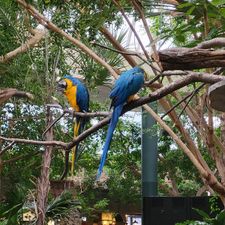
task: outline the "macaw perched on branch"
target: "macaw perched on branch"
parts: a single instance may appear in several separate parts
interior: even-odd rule
[[[115,128],[117,124],[119,117],[121,114],[123,107],[125,103],[130,101],[135,94],[140,90],[144,83],[144,70],[138,67],[134,67],[134,68],[122,73],[118,79],[117,79],[113,88],[109,96],[112,100],[110,109],[112,107],[113,107],[113,111],[111,119],[107,133],[106,140],[103,148],[103,152],[101,158],[100,164],[98,169],[97,180],[100,178],[106,159],[107,155]]]
[[[67,99],[71,107],[77,112],[88,112],[89,110],[89,94],[87,89],[85,85],[78,79],[69,75],[65,75],[63,79],[58,82],[58,86],[57,88],[58,90],[63,92]],[[76,120],[74,126],[74,137],[76,137],[83,131],[85,123],[86,123],[87,119],[79,116],[76,116]],[[71,174],[73,174],[75,161],[76,162],[77,162],[80,152],[77,144],[72,150],[72,157]],[[62,179],[65,177],[68,171],[69,152],[66,152],[65,157],[65,169],[61,178]]]

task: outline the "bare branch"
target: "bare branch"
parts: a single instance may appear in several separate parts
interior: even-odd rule
[[[65,112],[64,112],[50,124],[43,133],[42,136],[43,139],[45,135],[59,120],[65,115]]]
[[[204,87],[205,84],[201,84],[199,87],[192,92],[190,97],[186,103],[185,104],[185,105],[182,110],[178,116],[179,119],[180,117],[183,113],[186,108],[192,99],[199,90]]]
[[[125,110],[127,111],[144,104],[158,100],[171,93],[185,86],[195,82],[200,82],[212,84],[220,81],[225,79],[225,77],[223,76],[217,76],[206,73],[200,73],[202,72],[196,73],[198,72],[193,72],[188,75],[165,86],[149,94],[149,96],[143,97],[134,102],[130,102],[132,103],[126,105],[124,109]]]
[[[171,83],[153,92],[148,96],[140,98],[130,103],[125,105],[123,109],[122,114],[126,113],[126,112],[150,102],[152,102],[160,99],[174,91],[187,85],[194,82],[201,82],[213,84],[222,80],[225,80],[225,76],[217,76],[205,73],[197,73],[194,72],[189,75],[186,76],[181,79]],[[1,136],[0,135],[0,140],[8,141],[18,143],[31,144],[36,145],[40,145],[59,146],[67,150],[72,148],[74,146],[79,142],[85,139],[86,137],[95,132],[110,122],[111,115],[102,120],[97,124],[84,131],[84,132],[75,138],[74,138],[72,142],[67,143],[59,141],[40,141],[23,139],[15,138],[8,138]]]
[[[26,52],[28,50],[33,47],[37,44],[44,38],[47,33],[46,30],[34,29],[33,28],[32,32],[34,35],[26,42],[19,47],[12,51],[4,55],[5,56],[0,56],[0,61],[1,63],[5,63],[9,61],[11,59],[17,56],[18,54]]]
[[[84,117],[105,117],[110,116],[111,113],[102,111],[103,112],[78,112],[72,111],[74,112],[70,112],[75,116]]]
[[[0,105],[2,104],[10,98],[13,97],[19,97],[28,98],[32,100],[34,98],[32,94],[27,92],[19,91],[15,89],[11,88],[5,88],[7,89],[0,90]]]
[[[88,55],[107,69],[112,75],[116,77],[117,75],[117,74],[112,67],[101,58],[94,52],[85,45],[80,41],[79,40],[74,38],[69,34],[68,34],[62,30],[46,18],[40,13],[31,5],[27,3],[23,0],[15,0],[23,7],[36,19],[44,26],[49,29],[59,34],[64,37],[79,48]]]
[[[150,43],[155,56],[156,61],[159,67],[160,69],[161,67],[161,65],[160,65],[158,53],[156,47],[154,43],[154,40],[150,32],[150,30],[146,20],[146,18],[142,9],[139,3],[135,0],[131,0],[132,3],[135,9],[139,14],[143,23],[146,33],[149,39],[149,41]]]
[[[121,46],[121,45],[112,35],[105,27],[101,27],[103,28],[100,28],[101,33],[109,40],[114,47],[115,48],[119,51],[120,51],[123,56],[133,68],[135,66],[137,65],[134,59],[128,55],[123,53],[127,51]]]
[[[165,114],[162,115],[161,118],[162,119],[171,112],[178,106],[192,95],[193,92],[189,94],[179,101],[171,108],[167,111],[166,110]]]
[[[2,136],[0,136],[0,140],[12,142],[17,143],[23,144],[40,145],[55,146],[64,147],[62,148],[67,148],[67,144],[65,142],[57,141],[45,141],[33,140],[17,138],[9,138]]]
[[[118,0],[113,0],[113,2],[118,8],[127,22],[130,28],[134,34],[136,38],[144,53],[147,59],[150,60],[150,58],[144,47],[142,42],[139,36],[131,23],[129,19],[126,15],[124,10],[120,4],[119,4]]]
[[[12,149],[10,148],[16,143],[14,141],[12,142],[3,149],[0,151],[0,156],[4,154],[8,149]]]
[[[34,153],[31,153],[23,155],[18,156],[10,159],[6,160],[3,161],[3,164],[7,164],[12,163],[19,160],[26,158],[31,158],[31,156],[34,156],[41,153],[41,151],[38,151]]]
[[[150,62],[144,59],[144,58],[140,56],[141,55],[135,52],[122,51],[111,48],[100,44],[95,42],[92,42],[92,44],[93,44],[106,49],[119,53],[123,55],[128,55],[135,56],[142,60],[143,62],[147,64],[151,67],[153,68],[151,69],[158,70],[156,71],[160,72],[159,70],[154,67],[154,66],[149,63]]]

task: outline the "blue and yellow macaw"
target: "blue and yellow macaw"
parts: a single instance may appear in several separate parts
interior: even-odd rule
[[[57,88],[58,90],[63,92],[63,93],[66,97],[71,107],[77,112],[88,112],[89,110],[89,94],[87,89],[85,85],[78,79],[74,77],[69,75],[65,75],[63,79],[58,82],[58,86]],[[74,126],[74,137],[76,137],[83,131],[85,123],[86,123],[87,119],[82,117],[76,116],[76,120]],[[73,174],[75,162],[77,162],[80,152],[79,153],[78,143],[72,150],[72,159],[71,170],[71,174]],[[65,177],[68,171],[69,152],[66,152],[65,157],[65,169],[63,174],[61,178],[62,179]]]
[[[134,95],[140,90],[144,83],[144,70],[138,67],[134,67],[134,68],[122,73],[118,79],[117,79],[113,88],[109,96],[112,100],[111,107],[109,108],[113,107],[113,111],[107,134],[105,143],[103,147],[103,151],[100,162],[97,175],[97,181],[100,177],[106,160],[107,155],[115,128],[117,124],[119,117],[121,114],[123,107],[125,103],[131,101]]]

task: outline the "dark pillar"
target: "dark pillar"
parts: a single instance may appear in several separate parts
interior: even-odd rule
[[[143,204],[142,213],[142,224],[145,225],[150,225],[145,223],[146,222],[145,217],[148,213],[145,208],[145,201],[146,201],[148,197],[157,196],[157,157],[158,159],[157,140],[158,142],[157,133],[156,122],[149,113],[142,109],[142,200]],[[155,111],[157,107],[157,103],[152,103],[148,105],[155,110],[153,111]]]

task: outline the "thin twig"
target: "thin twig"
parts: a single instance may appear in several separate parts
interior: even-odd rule
[[[123,55],[130,55],[138,57],[140,59],[145,63],[151,67],[154,67],[154,69],[158,71],[159,73],[160,71],[155,68],[154,66],[149,63],[149,62],[153,62],[150,60],[146,60],[138,54],[134,52],[122,51],[111,48],[107,46],[105,46],[95,42],[91,42],[91,43],[100,47],[114,52],[119,53]]]
[[[56,146],[59,146],[63,148],[66,148],[68,144],[64,142],[60,141],[47,141],[33,140],[29,139],[15,138],[9,138],[2,136],[0,136],[0,140],[9,141],[17,143],[25,144],[38,145]]]
[[[139,14],[145,29],[147,35],[150,43],[151,45],[151,47],[156,57],[156,63],[157,63],[159,67],[161,67],[159,61],[159,57],[157,51],[156,46],[154,43],[153,45],[154,41],[154,40],[150,32],[150,30],[144,14],[144,10],[143,12],[141,5],[136,2],[138,1],[132,0],[131,1],[131,2],[133,5],[135,9]]]
[[[50,124],[43,133],[42,136],[43,140],[45,135],[59,120],[66,114],[66,113],[64,112]]]
[[[22,155],[12,158],[8,160],[4,160],[3,163],[3,164],[7,164],[20,160],[28,157],[31,158],[31,156],[34,156],[43,152],[39,151],[36,151],[38,152],[28,154]]]
[[[157,75],[153,78],[153,79],[147,82],[145,82],[145,86],[149,86],[159,79],[162,75],[163,78],[163,74],[162,73]]]
[[[5,152],[12,147],[15,143],[15,141],[13,141],[3,149],[0,151],[0,156],[4,154],[4,152]]]
[[[161,120],[162,119],[172,111],[183,102],[190,97],[193,93],[193,92],[189,94],[182,99],[171,108],[166,112],[165,113],[165,114],[161,116]]]
[[[192,99],[202,87],[204,87],[205,84],[201,84],[198,88],[193,91],[190,97],[182,110],[178,116],[178,120],[180,117],[183,113],[186,108]]]
[[[118,0],[113,0],[113,3],[118,7],[119,11],[120,11],[127,22],[130,28],[134,34],[136,38],[144,53],[147,59],[150,60],[150,58],[144,47],[142,42],[140,38],[135,29],[131,23],[129,19],[126,15],[124,10],[121,5],[120,5]]]

